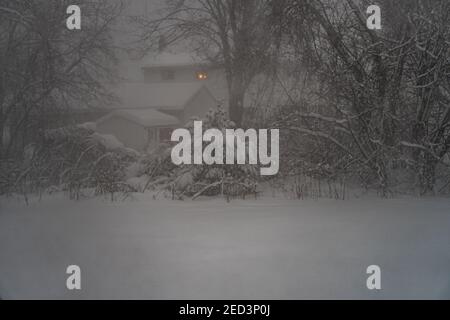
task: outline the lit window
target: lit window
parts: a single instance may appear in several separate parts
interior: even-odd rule
[[[197,72],[196,76],[197,80],[206,80],[208,77],[207,73],[205,72]]]

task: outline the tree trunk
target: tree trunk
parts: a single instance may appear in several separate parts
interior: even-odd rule
[[[3,115],[0,114],[0,154],[3,155],[4,155],[4,150],[6,149],[6,145],[4,145],[4,128],[4,124]]]
[[[243,118],[244,112],[244,100],[246,89],[244,82],[240,74],[236,75],[237,71],[232,78],[231,76],[228,81],[229,95],[229,114],[230,120],[234,122],[237,127],[241,126]]]
[[[425,154],[422,160],[423,162],[420,173],[420,179],[421,195],[434,195],[436,179],[436,169],[438,162],[432,155]]]
[[[229,112],[230,120],[234,122],[237,127],[241,126],[243,118],[243,113],[244,109],[243,105],[244,103],[244,94],[240,92],[241,93],[234,94],[230,94],[229,107]]]

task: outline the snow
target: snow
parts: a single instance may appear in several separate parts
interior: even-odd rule
[[[98,198],[76,202],[67,200],[59,193],[31,203],[28,207],[15,200],[0,198],[0,294],[4,299],[31,298],[92,299],[96,298],[155,299],[283,299],[322,298],[327,299],[450,298],[450,199],[419,199],[405,198],[393,199],[363,198],[344,201],[324,200],[308,200],[300,201],[266,197],[256,200],[233,200],[228,205],[224,199],[185,201],[153,200],[149,194],[138,194],[123,202],[110,202]],[[68,291],[65,287],[67,265],[80,265],[82,275],[82,291]],[[381,266],[381,291],[369,291],[366,287],[366,267],[373,264]]]
[[[97,130],[96,129],[96,123],[94,122],[88,122],[80,124],[79,123],[78,127],[93,131]]]
[[[143,163],[138,162],[134,162],[125,168],[125,175],[126,179],[137,177],[141,174],[140,173],[144,170],[144,165],[141,164]]]
[[[170,52],[164,52],[159,54],[152,56],[147,57],[147,59],[143,61],[143,65],[148,68],[153,67],[151,68],[164,67],[173,67],[192,66],[206,64],[206,61],[202,59],[191,53],[183,52],[174,53]]]
[[[126,182],[129,185],[139,192],[143,192],[148,183],[149,183],[150,177],[146,175],[143,175],[139,177],[132,177],[127,179]]]
[[[113,117],[121,117],[145,127],[164,126],[174,126],[179,124],[179,120],[176,118],[153,109],[124,109],[112,112],[97,121],[100,124],[105,121]]]
[[[212,102],[216,102],[214,98],[203,84],[198,82],[179,82],[175,83],[123,83],[113,90],[120,99],[120,103],[115,106],[111,106],[117,109],[146,109],[150,108],[172,110],[182,110],[189,101],[201,90],[205,90],[210,96]]]
[[[114,135],[108,134],[103,134],[95,133],[91,135],[91,138],[96,141],[102,145],[108,150],[115,150],[124,148],[124,147],[123,143],[118,140]]]

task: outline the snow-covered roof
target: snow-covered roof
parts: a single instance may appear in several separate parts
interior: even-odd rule
[[[170,126],[179,125],[178,119],[172,116],[163,113],[153,109],[124,109],[120,110],[117,110],[110,113],[97,121],[99,123],[103,122],[113,117],[121,117],[123,118],[141,125],[145,127],[166,126]]]
[[[145,59],[142,64],[143,68],[173,67],[188,66],[207,64],[207,61],[206,61],[193,54],[189,53],[176,53],[164,52],[155,56],[151,56]]]
[[[127,83],[122,85],[116,89],[116,93],[121,101],[120,105],[116,106],[116,109],[141,109],[148,108],[172,110],[182,110],[192,97],[201,90],[207,90],[213,100],[214,98],[209,91],[203,84],[196,82],[188,82],[186,83]]]

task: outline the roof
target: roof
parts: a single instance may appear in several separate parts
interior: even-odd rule
[[[164,52],[155,56],[151,56],[145,59],[142,64],[143,68],[174,67],[200,65],[207,64],[207,61],[202,59],[195,55],[190,53],[176,53]]]
[[[166,126],[170,126],[179,125],[178,119],[172,116],[163,113],[153,109],[120,109],[112,112],[98,120],[97,123],[103,122],[113,117],[121,117],[145,127]]]
[[[120,105],[115,107],[119,109],[141,109],[148,108],[172,110],[182,110],[191,99],[201,90],[206,90],[212,100],[216,100],[209,91],[203,84],[196,82],[189,82],[187,83],[127,83],[122,85],[116,89],[116,93],[121,101]]]

